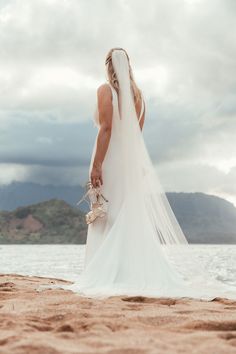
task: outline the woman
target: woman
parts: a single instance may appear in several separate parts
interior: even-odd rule
[[[128,54],[123,48],[113,48],[108,53],[105,61],[107,78],[107,83],[102,84],[97,91],[97,108],[95,118],[96,123],[99,128],[92,155],[89,171],[89,176],[93,186],[100,189],[102,193],[108,200],[108,206],[106,215],[93,221],[88,227],[84,270],[75,284],[63,287],[84,296],[106,297],[112,295],[136,295],[198,298],[211,300],[217,296],[236,298],[236,289],[208,277],[204,274],[204,270],[190,279],[185,278],[168,259],[167,250],[174,247],[181,253],[189,245],[177,221],[159,181],[143,139],[142,132],[145,119],[145,105],[142,93],[135,83]]]
[[[92,169],[90,175],[90,179],[94,187],[98,186],[103,183],[102,178],[102,164],[107,151],[111,135],[112,127],[112,115],[113,111],[112,102],[112,88],[116,90],[117,94],[119,94],[119,83],[116,76],[112,62],[112,53],[115,49],[111,49],[108,53],[106,59],[107,70],[108,78],[109,83],[105,83],[100,86],[97,91],[98,105],[98,111],[95,113],[100,113],[96,117],[98,121],[99,129],[95,158],[92,161]],[[130,75],[130,79],[134,96],[135,107],[137,114],[139,118],[140,129],[142,130],[144,122],[145,117],[145,113],[144,102],[141,91],[137,86],[134,80],[130,63],[129,65]],[[129,60],[128,53],[124,50],[127,56],[128,62]]]
[[[129,58],[127,53],[121,48],[113,48],[108,53],[105,60],[107,79],[108,82],[101,85],[97,91],[97,108],[95,114],[95,122],[99,129],[94,146],[89,171],[89,177],[94,187],[101,186],[102,193],[109,199],[108,212],[107,217],[101,220],[97,220],[88,227],[85,262],[85,267],[103,240],[109,229],[115,222],[122,200],[122,196],[124,192],[124,180],[122,183],[122,170],[124,174],[124,158],[121,158],[122,149],[120,136],[122,129],[118,109],[119,83],[113,66],[112,57],[114,50],[121,50],[126,56],[129,64]],[[136,118],[139,124],[140,129],[142,130],[145,117],[145,106],[141,91],[135,83],[130,64],[129,65],[129,75],[134,99],[136,114]],[[114,185],[115,179],[117,179],[117,184]]]

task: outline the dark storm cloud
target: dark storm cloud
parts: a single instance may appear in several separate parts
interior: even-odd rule
[[[15,117],[15,120],[10,121],[2,136],[1,143],[2,147],[0,153],[0,163],[12,163],[30,165],[55,166],[87,166],[92,149],[92,147],[96,132],[91,122],[79,123],[62,124],[55,122],[35,120],[23,122]]]

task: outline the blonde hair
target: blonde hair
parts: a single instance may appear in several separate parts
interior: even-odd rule
[[[119,83],[113,66],[112,59],[112,52],[117,49],[123,50],[126,54],[128,61],[129,66],[129,70],[131,85],[132,90],[135,104],[141,99],[141,91],[138,87],[134,79],[134,77],[132,69],[130,65],[130,62],[129,57],[125,49],[121,48],[111,48],[106,57],[105,64],[107,67],[108,80],[115,90],[119,93]]]

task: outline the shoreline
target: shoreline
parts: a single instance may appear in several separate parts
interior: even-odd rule
[[[224,298],[216,298],[210,301],[205,300],[164,298],[156,298],[140,296],[113,296],[103,299],[97,299],[81,296],[65,289],[46,289],[39,292],[34,289],[41,284],[71,284],[72,282],[66,280],[36,276],[29,276],[14,274],[0,274],[0,354],[14,353],[25,354],[94,353],[127,354],[158,353],[164,354],[187,353],[236,353],[236,301]]]

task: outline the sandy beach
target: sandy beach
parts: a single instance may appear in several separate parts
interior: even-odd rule
[[[97,300],[79,296],[71,291],[62,289],[45,289],[39,292],[34,289],[41,284],[70,283],[65,281],[46,278],[25,276],[14,274],[0,275],[0,353],[30,354],[85,353],[134,354],[153,353],[199,353],[215,354],[220,353],[230,354],[236,353],[236,301],[216,297],[213,301],[206,301],[187,299],[176,299],[141,297],[117,296]]]

